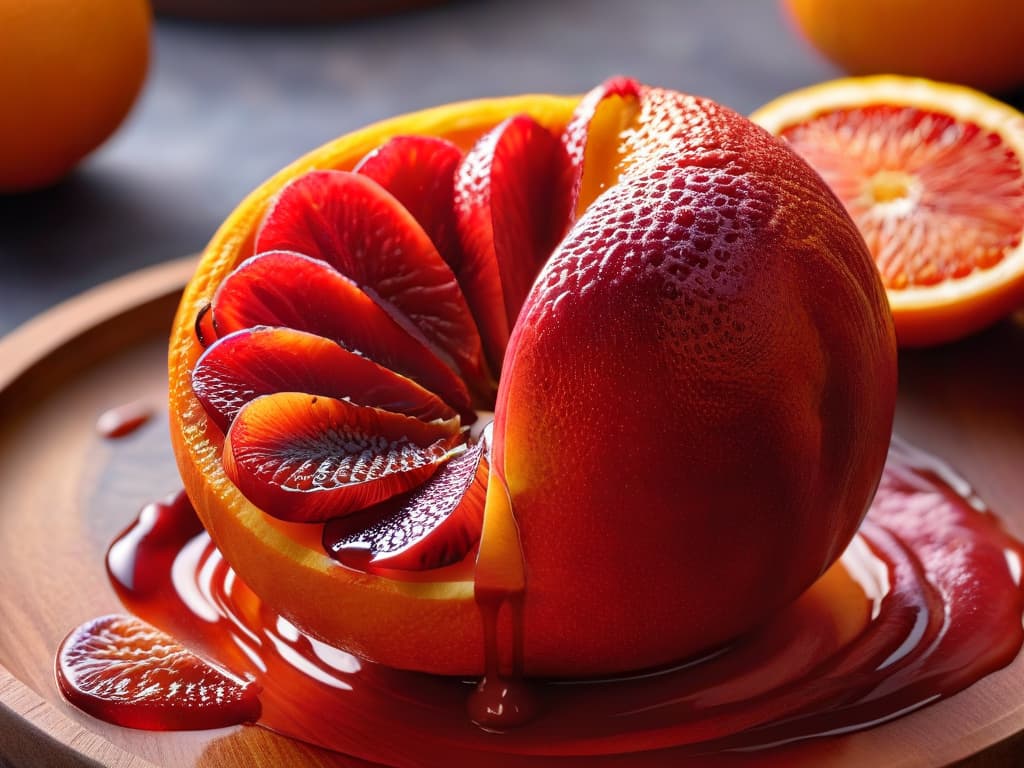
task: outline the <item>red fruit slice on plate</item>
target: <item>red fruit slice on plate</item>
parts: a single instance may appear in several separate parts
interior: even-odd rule
[[[412,215],[385,189],[365,175],[341,171],[310,171],[289,183],[270,206],[256,237],[256,251],[290,250],[327,261],[374,298],[402,324],[416,327],[444,358],[461,371],[475,391],[493,393],[494,386],[484,362],[479,333],[453,272],[439,255],[433,243]]]
[[[71,703],[97,718],[127,727],[152,730],[192,730],[224,727],[257,720],[261,711],[257,685],[214,665],[189,651],[169,636],[137,618],[121,615],[107,615],[83,624],[68,635],[58,650],[56,673],[60,688]]]
[[[201,356],[192,372],[192,383],[195,394],[222,431],[226,430],[241,408],[256,397],[279,392],[298,392],[350,400],[356,404],[372,406],[429,421],[458,419],[456,413],[439,398],[413,381],[344,348],[334,341],[319,336],[288,328],[257,327],[236,332],[220,339]]]
[[[465,258],[458,277],[478,321],[491,367],[498,369],[518,312],[537,274],[570,224],[568,158],[558,138],[527,115],[511,117],[483,136],[466,156],[455,174],[455,214]]]
[[[457,274],[462,258],[456,228],[453,204],[455,170],[463,156],[462,151],[448,140],[425,136],[400,136],[392,139],[366,156],[353,170],[374,180],[394,196],[412,215],[431,239],[444,261]]]
[[[488,465],[485,455],[485,440],[480,440],[444,465],[424,484],[409,494],[394,498],[376,508],[360,514],[331,520],[325,526],[323,536],[324,548],[338,561],[356,568],[374,571],[390,569],[421,570],[442,567],[462,560],[480,537],[486,493]]]
[[[601,193],[617,181],[620,171],[620,134],[629,127],[640,110],[642,86],[637,81],[624,77],[615,77],[606,81],[586,94],[577,106],[563,135],[563,142],[567,151],[571,168],[570,210],[574,212],[574,218],[580,216]]]
[[[337,341],[347,348],[365,355],[380,364],[415,380],[441,397],[470,422],[474,417],[465,383],[432,352],[419,333],[402,327],[372,299],[350,280],[325,262],[292,252],[277,251],[260,254],[245,261],[223,281],[213,298],[213,315],[217,330],[222,334],[259,326],[281,326],[311,333]]]
[[[319,522],[366,508],[423,483],[450,457],[459,434],[457,425],[450,422],[424,422],[419,419],[337,399],[299,393],[280,393],[256,398],[241,409],[227,432],[222,459],[225,473],[254,505],[276,517],[294,522]]]

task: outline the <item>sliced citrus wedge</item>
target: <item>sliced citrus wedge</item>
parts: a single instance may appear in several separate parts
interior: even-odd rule
[[[784,139],[819,172],[851,213],[867,243],[886,287],[901,346],[922,346],[955,340],[988,326],[1024,302],[1024,114],[973,89],[920,79],[887,76],[835,80],[785,95],[757,110],[750,118]]]
[[[430,422],[368,406],[358,406],[346,400],[286,392],[258,397],[240,409],[226,437],[223,460],[225,473],[248,499],[273,515],[293,522],[320,522],[364,508],[420,485],[448,459],[457,437],[457,423]]]
[[[483,639],[480,617],[474,601],[471,558],[432,571],[407,573],[400,579],[349,568],[332,559],[322,546],[323,525],[295,523],[275,518],[251,503],[226,475],[221,460],[224,437],[220,430],[208,429],[209,416],[193,390],[192,375],[205,344],[237,327],[212,328],[214,296],[230,274],[255,252],[253,241],[270,203],[287,183],[313,169],[351,170],[369,153],[397,136],[418,135],[447,140],[464,152],[488,131],[513,115],[528,114],[549,130],[561,132],[579,99],[537,95],[454,104],[395,118],[343,136],[301,158],[260,186],[228,217],[205,250],[196,273],[186,289],[174,327],[169,354],[171,433],[183,482],[208,531],[229,562],[269,606],[325,640],[391,666],[420,669],[438,673],[463,673],[483,670]],[[267,318],[247,318],[236,327],[269,322]],[[374,335],[353,344],[363,352]],[[296,271],[294,265],[277,273],[282,278]],[[444,387],[429,386],[433,390],[444,393]]]

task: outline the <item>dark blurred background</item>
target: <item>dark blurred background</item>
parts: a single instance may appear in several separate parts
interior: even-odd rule
[[[512,0],[466,1],[426,5],[407,12],[336,23],[292,25],[229,24],[157,16],[149,79],[131,115],[112,138],[57,187],[24,195],[0,197],[0,334],[75,293],[128,271],[199,251],[225,216],[253,186],[302,153],[353,128],[399,113],[455,100],[528,92],[582,93],[610,74],[627,74],[647,82],[709,96],[745,113],[788,90],[841,75],[790,28],[775,0]]]

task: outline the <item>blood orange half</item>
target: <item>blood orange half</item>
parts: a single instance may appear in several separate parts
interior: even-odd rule
[[[871,251],[886,287],[901,346],[922,346],[955,340],[991,324],[1024,302],[1024,116],[1011,107],[971,89],[921,79],[887,76],[835,80],[785,95],[757,110],[751,118],[786,141],[822,175],[854,218]]]

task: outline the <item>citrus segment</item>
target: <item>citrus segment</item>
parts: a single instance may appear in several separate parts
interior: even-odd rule
[[[223,456],[225,473],[247,498],[269,514],[294,522],[317,522],[362,509],[423,483],[450,455],[457,436],[457,424],[425,421],[342,400],[298,393],[279,393],[256,398],[241,409],[228,431]]]
[[[821,174],[853,217],[867,243],[887,289],[900,343],[911,346],[945,342],[976,331],[1011,311],[1024,300],[1024,117],[1009,107],[966,88],[892,76],[835,81],[784,96],[757,111],[752,118],[783,138]]]
[[[355,171],[371,178],[391,193],[412,215],[430,237],[442,258],[457,275],[461,262],[461,251],[458,239],[452,203],[455,171],[463,155],[462,151],[449,141],[428,136],[400,136],[392,139],[366,156],[356,167]]]
[[[368,405],[429,421],[458,419],[456,413],[435,395],[408,379],[323,337],[287,328],[260,327],[238,331],[220,339],[208,349],[198,361],[192,375],[193,390],[207,412],[225,432],[241,408],[258,396],[291,391],[349,400],[358,405]]]
[[[132,728],[156,730],[190,730],[223,727],[255,721],[259,716],[258,686],[206,661],[189,651],[167,634],[136,618],[122,615],[108,615],[93,620],[72,631],[60,646],[57,659],[57,679],[63,694],[76,706],[98,718]]]
[[[563,135],[563,141],[568,153],[571,170],[570,209],[576,218],[584,212],[598,195],[615,182],[621,169],[622,134],[633,124],[639,109],[641,85],[631,78],[617,77],[608,80],[591,90],[581,99]]]
[[[256,238],[256,251],[289,250],[326,261],[375,298],[401,324],[417,329],[448,363],[459,369],[476,391],[491,391],[479,335],[457,281],[418,222],[393,196],[368,176],[340,171],[313,171],[297,178],[283,189],[265,217]]]
[[[471,149],[457,170],[454,203],[459,234],[465,256],[458,276],[481,329],[490,362],[499,369],[511,328],[532,282],[549,254],[568,227],[567,158],[558,138],[525,114],[508,119],[487,134]]]
[[[484,457],[486,443],[482,440],[467,447],[465,451],[445,464],[425,483],[408,494],[385,502],[379,508],[368,510],[357,520],[352,516],[335,519],[325,524],[323,538],[326,551],[341,562],[371,571],[388,569],[421,570],[436,568],[460,561],[468,554],[480,537],[487,483],[487,463]]]
[[[212,313],[217,332],[223,334],[257,326],[283,326],[329,338],[415,380],[438,395],[471,420],[473,416],[468,392],[462,380],[432,352],[421,335],[414,335],[415,330],[402,326],[354,283],[325,262],[287,251],[270,251],[246,260],[225,279],[214,296]]]
[[[528,113],[552,131],[562,130],[576,102],[576,98],[538,95],[448,105],[392,119],[341,137],[299,159],[253,191],[223,223],[205,250],[195,275],[187,286],[174,325],[169,356],[171,437],[185,487],[210,535],[227,560],[269,607],[323,640],[387,665],[452,674],[483,668],[482,631],[473,596],[472,563],[464,562],[427,573],[423,579],[410,572],[399,578],[372,575],[341,566],[323,551],[320,526],[288,523],[265,514],[246,499],[223,472],[221,438],[207,427],[208,416],[191,389],[191,371],[203,349],[195,334],[196,316],[209,304],[222,281],[253,251],[255,233],[271,199],[293,178],[315,168],[351,169],[368,153],[397,135],[420,134],[446,139],[465,151],[495,125],[515,114]]]

